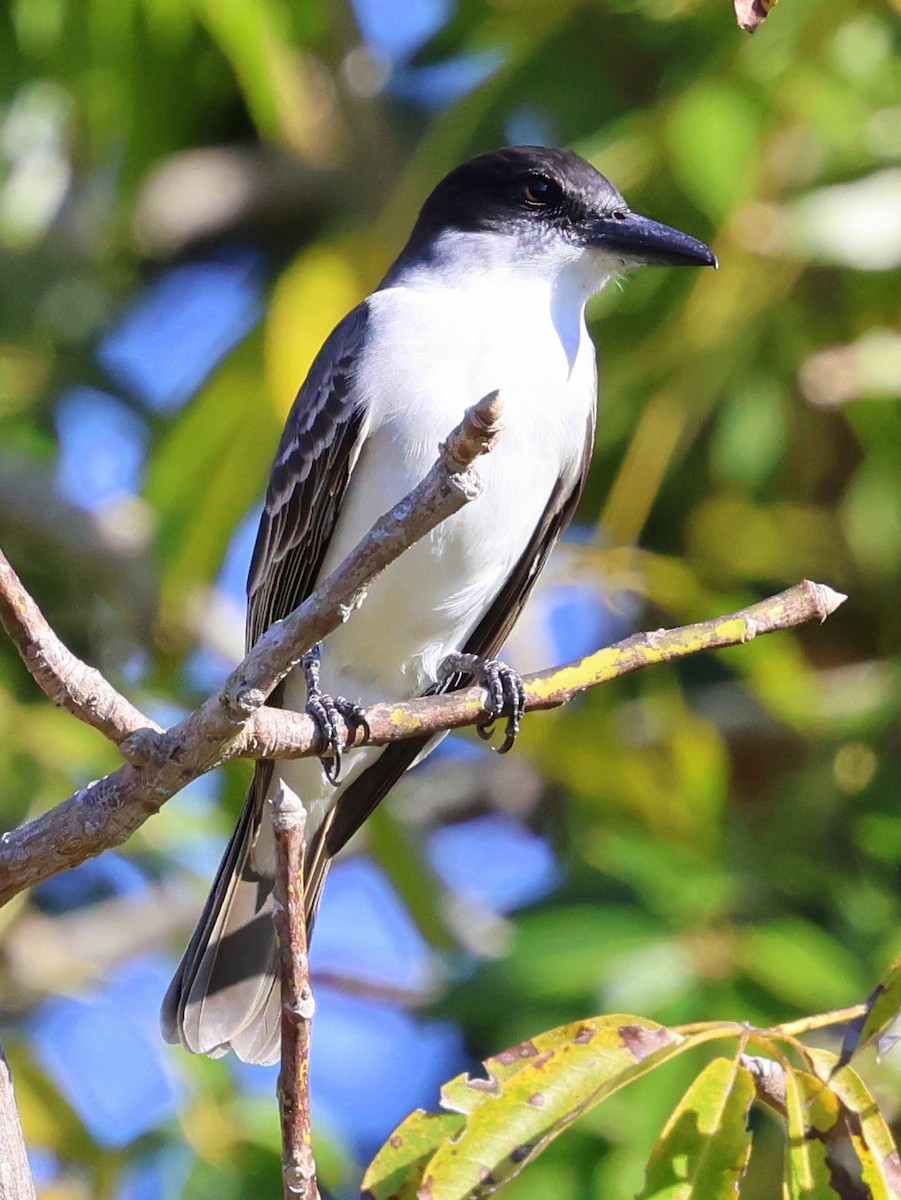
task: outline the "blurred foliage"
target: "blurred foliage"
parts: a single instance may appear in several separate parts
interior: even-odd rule
[[[627,614],[640,599],[644,626],[703,619],[808,576],[849,592],[850,600],[827,624],[630,678],[526,724],[515,765],[473,773],[466,795],[418,795],[414,775],[379,819],[371,850],[408,898],[428,828],[488,806],[505,807],[554,837],[567,870],[555,895],[477,938],[428,873],[412,908],[445,967],[431,1011],[461,1024],[473,1063],[534,1034],[600,1012],[635,1012],[665,1025],[713,1019],[769,1024],[864,998],[899,950],[901,630],[901,335],[897,333],[901,128],[897,9],[883,0],[784,0],[752,40],[738,32],[725,0],[460,0],[443,26],[391,75],[383,50],[362,43],[367,22],[339,0],[16,0],[0,9],[0,541],[60,633],[157,715],[193,704],[203,692],[191,652],[236,653],[241,623],[216,582],[235,528],[260,494],[282,418],[323,336],[392,261],[429,187],[461,158],[507,140],[569,143],[608,173],[635,208],[713,242],[721,272],[644,271],[601,296],[593,311],[603,391],[594,468],[579,518],[587,533],[562,556],[573,579],[603,579],[613,609]],[[160,1196],[274,1195],[279,1170],[272,1102],[241,1092],[228,1065],[166,1056],[181,1089],[179,1116],[124,1145],[103,1146],[70,1106],[22,1031],[39,1001],[115,972],[136,945],[180,953],[212,867],[194,850],[231,825],[247,772],[225,772],[221,808],[174,802],[125,849],[151,883],[114,947],[99,898],[76,944],[79,979],[35,932],[57,921],[46,901],[24,899],[0,913],[3,1019],[30,1143],[47,1158],[45,1197],[127,1196],[126,1175],[151,1156],[164,1165]],[[97,355],[105,335],[165,270],[237,244],[262,251],[272,289],[263,325],[217,363],[187,404],[152,404]],[[511,1199],[634,1195],[655,1140],[694,1076],[683,1057],[596,1107],[508,1188]],[[0,760],[6,825],[43,810],[116,763],[100,737],[46,706],[5,644],[0,647]],[[61,399],[75,382],[115,394],[146,430],[147,462],[131,492],[84,510],[59,490]],[[782,1136],[769,1121],[758,1128],[745,1197],[771,1198],[781,1171]],[[319,1151],[325,1187],[350,1195],[362,1168],[339,1126]],[[428,81],[475,63],[494,65],[484,83],[441,104]],[[897,1061],[866,1069],[889,1121],[899,1120]],[[482,957],[448,953],[449,930]],[[172,894],[192,864],[190,896]],[[180,350],[163,346],[154,369]]]

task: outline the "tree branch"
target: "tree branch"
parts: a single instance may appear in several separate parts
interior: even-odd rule
[[[317,753],[315,726],[308,715],[261,707],[227,726],[228,740],[221,738],[222,709],[216,696],[149,748],[152,758],[145,766],[126,766],[85,789],[28,824],[0,837],[0,906],[19,892],[122,842],[182,786],[226,759],[237,757],[295,758]],[[676,629],[637,634],[574,663],[526,678],[526,710],[554,708],[586,689],[643,668],[706,650],[742,644],[760,635],[827,618],[846,598],[824,585],[805,581],[736,613]],[[369,729],[346,730],[347,745],[383,744],[413,736],[476,724],[487,719],[484,690],[475,686],[452,694],[374,705],[365,712]],[[166,745],[174,747],[166,758]]]
[[[35,1188],[28,1160],[15,1098],[11,1073],[4,1052],[0,1046],[0,1200],[35,1200]]]
[[[481,484],[471,465],[493,446],[500,430],[500,401],[494,392],[472,407],[441,449],[439,459],[423,481],[376,525],[336,571],[300,606],[264,634],[225,683],[224,688],[178,724],[163,732],[95,670],[74,656],[58,638],[6,560],[0,554],[0,617],[35,680],[52,700],[118,743],[126,764],[0,840],[0,906],[21,891],[112,847],[121,844],[173,795],[196,778],[233,757],[298,757],[317,753],[315,726],[306,715],[264,708],[266,698],[309,648],[322,640],[362,603],[367,585],[412,544],[479,494]],[[731,615],[678,629],[636,635],[568,666],[527,679],[527,709],[554,708],[587,688],[650,665],[709,649],[740,644],[757,636],[814,619],[824,620],[845,598],[827,587],[807,581]],[[485,721],[484,692],[477,686],[451,694],[376,705],[367,711],[368,729],[345,730],[347,745],[381,744]]]
[[[237,754],[245,723],[304,653],[342,623],[363,600],[366,586],[407,548],[480,494],[481,483],[472,466],[477,457],[493,448],[500,430],[500,399],[493,392],[471,408],[441,448],[439,459],[419,485],[382,518],[329,579],[292,613],[264,634],[226,683],[224,689],[175,726],[159,734],[132,705],[62,646],[8,564],[0,574],[0,613],[29,670],[52,699],[117,742],[128,763],[22,827],[0,838],[0,905],[20,891],[124,841],[169,798],[195,778]]]
[[[826,586],[806,580],[782,592],[729,615],[674,629],[639,633],[573,663],[525,677],[526,711],[544,710],[560,706],[587,689],[661,662],[670,662],[699,652],[744,644],[761,635],[793,627],[815,620],[824,621],[847,597]],[[365,711],[366,727],[346,728],[347,746],[382,745],[401,739],[478,724],[488,718],[483,688],[475,686],[452,693],[373,705]],[[310,716],[282,709],[261,708],[247,724],[237,757],[266,758],[297,758],[316,754],[316,728]]]
[[[298,797],[281,790],[273,803],[273,824],[277,859],[275,924],[278,938],[281,985],[281,1064],[278,1085],[278,1098],[281,1121],[283,1190],[285,1200],[320,1200],[312,1147],[309,1078],[309,1057],[312,1019],[315,1007],[310,981],[303,885],[305,811]]]

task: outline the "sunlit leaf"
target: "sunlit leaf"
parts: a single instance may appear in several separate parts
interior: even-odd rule
[[[302,84],[302,76],[290,45],[287,12],[276,0],[194,0],[199,16],[232,64],[240,82],[249,107],[261,132],[269,137],[295,141],[289,135],[293,124],[302,118],[307,101]]]
[[[410,1114],[393,1133],[367,1168],[362,1183],[362,1200],[416,1200],[424,1168],[441,1143],[456,1137],[464,1123],[463,1116],[453,1112],[431,1113],[419,1109]]]
[[[459,1076],[442,1089],[442,1104],[466,1115],[466,1124],[454,1140],[442,1144],[429,1162],[421,1187],[430,1200],[456,1200],[487,1195],[513,1176],[586,1109],[633,1080],[664,1063],[694,1043],[643,1018],[615,1015],[567,1025],[540,1035],[484,1062],[487,1079]]]
[[[146,494],[159,516],[159,545],[165,561],[161,584],[161,607],[165,623],[182,622],[196,592],[212,584],[236,526],[263,493],[266,473],[275,451],[280,423],[264,396],[257,339],[252,339],[229,357],[202,391],[178,417],[149,463]]]
[[[901,1010],[901,956],[893,962],[866,1001],[865,1012],[849,1024],[844,1037],[838,1061],[834,1070],[838,1070],[848,1064],[853,1056],[879,1040],[881,1036],[893,1023]]]
[[[831,1185],[832,1174],[826,1160],[827,1149],[824,1139],[815,1137],[810,1127],[816,1119],[823,1120],[820,1109],[815,1119],[810,1108],[813,1093],[810,1088],[803,1089],[797,1073],[786,1063],[784,1073],[788,1130],[787,1153],[787,1189],[791,1200],[835,1200],[837,1194]],[[828,1123],[827,1131],[834,1129],[838,1113],[835,1105],[835,1118]],[[807,1074],[806,1079],[816,1086],[815,1078]]]
[[[683,95],[674,107],[667,124],[668,141],[672,152],[674,172],[697,205],[717,220],[722,219],[733,204],[751,193],[758,164],[757,143],[760,136],[761,115],[750,100],[746,89],[729,86],[710,80],[701,83]]]
[[[811,1050],[811,1056],[822,1079],[828,1080],[828,1087],[838,1099],[847,1115],[851,1141],[854,1152],[859,1161],[862,1179],[874,1200],[895,1200],[901,1193],[901,1159],[886,1121],[871,1092],[857,1073],[848,1065],[836,1071],[837,1056],[822,1050]]]
[[[747,1128],[747,1116],[755,1094],[754,1081],[749,1071],[739,1066],[737,1060],[718,1057],[708,1064],[685,1094],[665,1127],[648,1164],[645,1185],[637,1200],[732,1200],[738,1194],[751,1152],[751,1136]]]
[[[360,263],[361,250],[355,242],[346,241],[338,244],[318,244],[302,253],[281,275],[275,287],[265,329],[265,364],[269,391],[283,419],[286,415],[319,349],[338,322],[361,301],[376,280]]]
[[[71,1162],[89,1163],[96,1155],[96,1146],[65,1096],[45,1072],[41,1070],[33,1058],[14,1045],[7,1045],[7,1051],[13,1076],[16,1095],[26,1141],[31,1147],[39,1147],[50,1153],[65,1153]]]

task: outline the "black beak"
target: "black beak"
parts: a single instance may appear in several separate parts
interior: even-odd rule
[[[627,210],[620,210],[618,214],[594,218],[589,222],[587,244],[623,257],[636,265],[709,266],[718,267],[716,256],[710,248],[701,241],[665,225]]]

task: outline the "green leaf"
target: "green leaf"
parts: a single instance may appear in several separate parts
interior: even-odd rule
[[[673,173],[692,200],[715,220],[722,221],[733,206],[753,193],[756,175],[760,168],[758,150],[761,128],[761,117],[746,89],[715,82],[704,82],[682,94],[669,113],[666,132]]]
[[[872,1094],[854,1070],[849,1065],[837,1070],[837,1056],[822,1050],[810,1050],[810,1055],[818,1074],[838,1100],[847,1119],[851,1146],[860,1163],[862,1178],[873,1200],[895,1200],[901,1193],[901,1161],[890,1130]]]
[[[793,1200],[834,1200],[838,1193],[831,1187],[831,1170],[827,1161],[826,1142],[816,1134],[811,1104],[817,1092],[825,1092],[814,1076],[805,1073],[796,1073],[787,1062],[784,1068],[788,1128],[787,1157],[787,1178],[788,1196]],[[817,1111],[816,1121],[828,1131],[835,1129],[839,1114],[838,1105],[833,1102],[832,1109],[827,1111],[824,1121],[821,1107]]]
[[[852,1002],[859,993],[858,968],[854,959],[840,944],[811,922],[795,917],[786,917],[746,932],[739,949],[739,960],[748,976],[769,989],[773,995],[805,1009],[815,1010],[827,1007],[838,1007]]]
[[[249,110],[262,134],[274,139],[284,135],[287,115],[293,105],[297,116],[304,113],[306,99],[301,83],[301,74],[292,60],[287,14],[283,6],[271,0],[195,0],[198,16],[233,67]]]
[[[878,1040],[885,1031],[895,1020],[901,1010],[901,956],[893,962],[866,1001],[866,1011],[848,1026],[834,1071],[846,1066],[853,1056]]]
[[[369,818],[366,825],[368,850],[387,874],[420,932],[434,948],[447,951],[456,950],[459,944],[449,928],[446,916],[447,894],[439,878],[393,814],[386,806],[380,806]]]
[[[786,1173],[782,1194],[784,1200],[871,1200],[873,1196],[848,1172],[848,1166],[856,1157],[846,1112],[835,1094],[815,1075],[803,1070],[794,1070],[790,1064],[781,1058],[778,1063],[762,1059],[777,1069],[778,1079],[783,1081],[784,1094],[781,1099],[777,1083],[768,1090],[776,1108],[787,1116],[788,1129]]]
[[[755,1083],[749,1071],[739,1066],[737,1060],[718,1057],[708,1064],[686,1092],[667,1123],[648,1164],[645,1185],[637,1200],[734,1200],[747,1167],[751,1150],[751,1136],[746,1127],[748,1113],[755,1094]]]
[[[612,904],[603,905],[573,904],[550,910],[524,914],[517,923],[515,953],[497,969],[512,990],[535,997],[542,1002],[566,1001],[573,1006],[577,1003],[590,1004],[590,998],[617,978],[619,963],[659,938],[659,926],[644,912]]]
[[[464,1124],[460,1114],[450,1112],[432,1113],[419,1109],[409,1115],[393,1133],[369,1165],[363,1179],[361,1200],[415,1200],[425,1166],[441,1143],[456,1136]]]
[[[679,1054],[699,1038],[685,1038],[653,1022],[620,1014],[570,1024],[537,1036],[485,1062],[487,1079],[454,1078],[442,1091],[442,1104],[466,1115],[466,1123],[456,1140],[443,1142],[427,1166],[421,1186],[421,1196],[433,1200],[471,1200],[488,1195],[512,1177],[585,1110],[628,1083]]]

